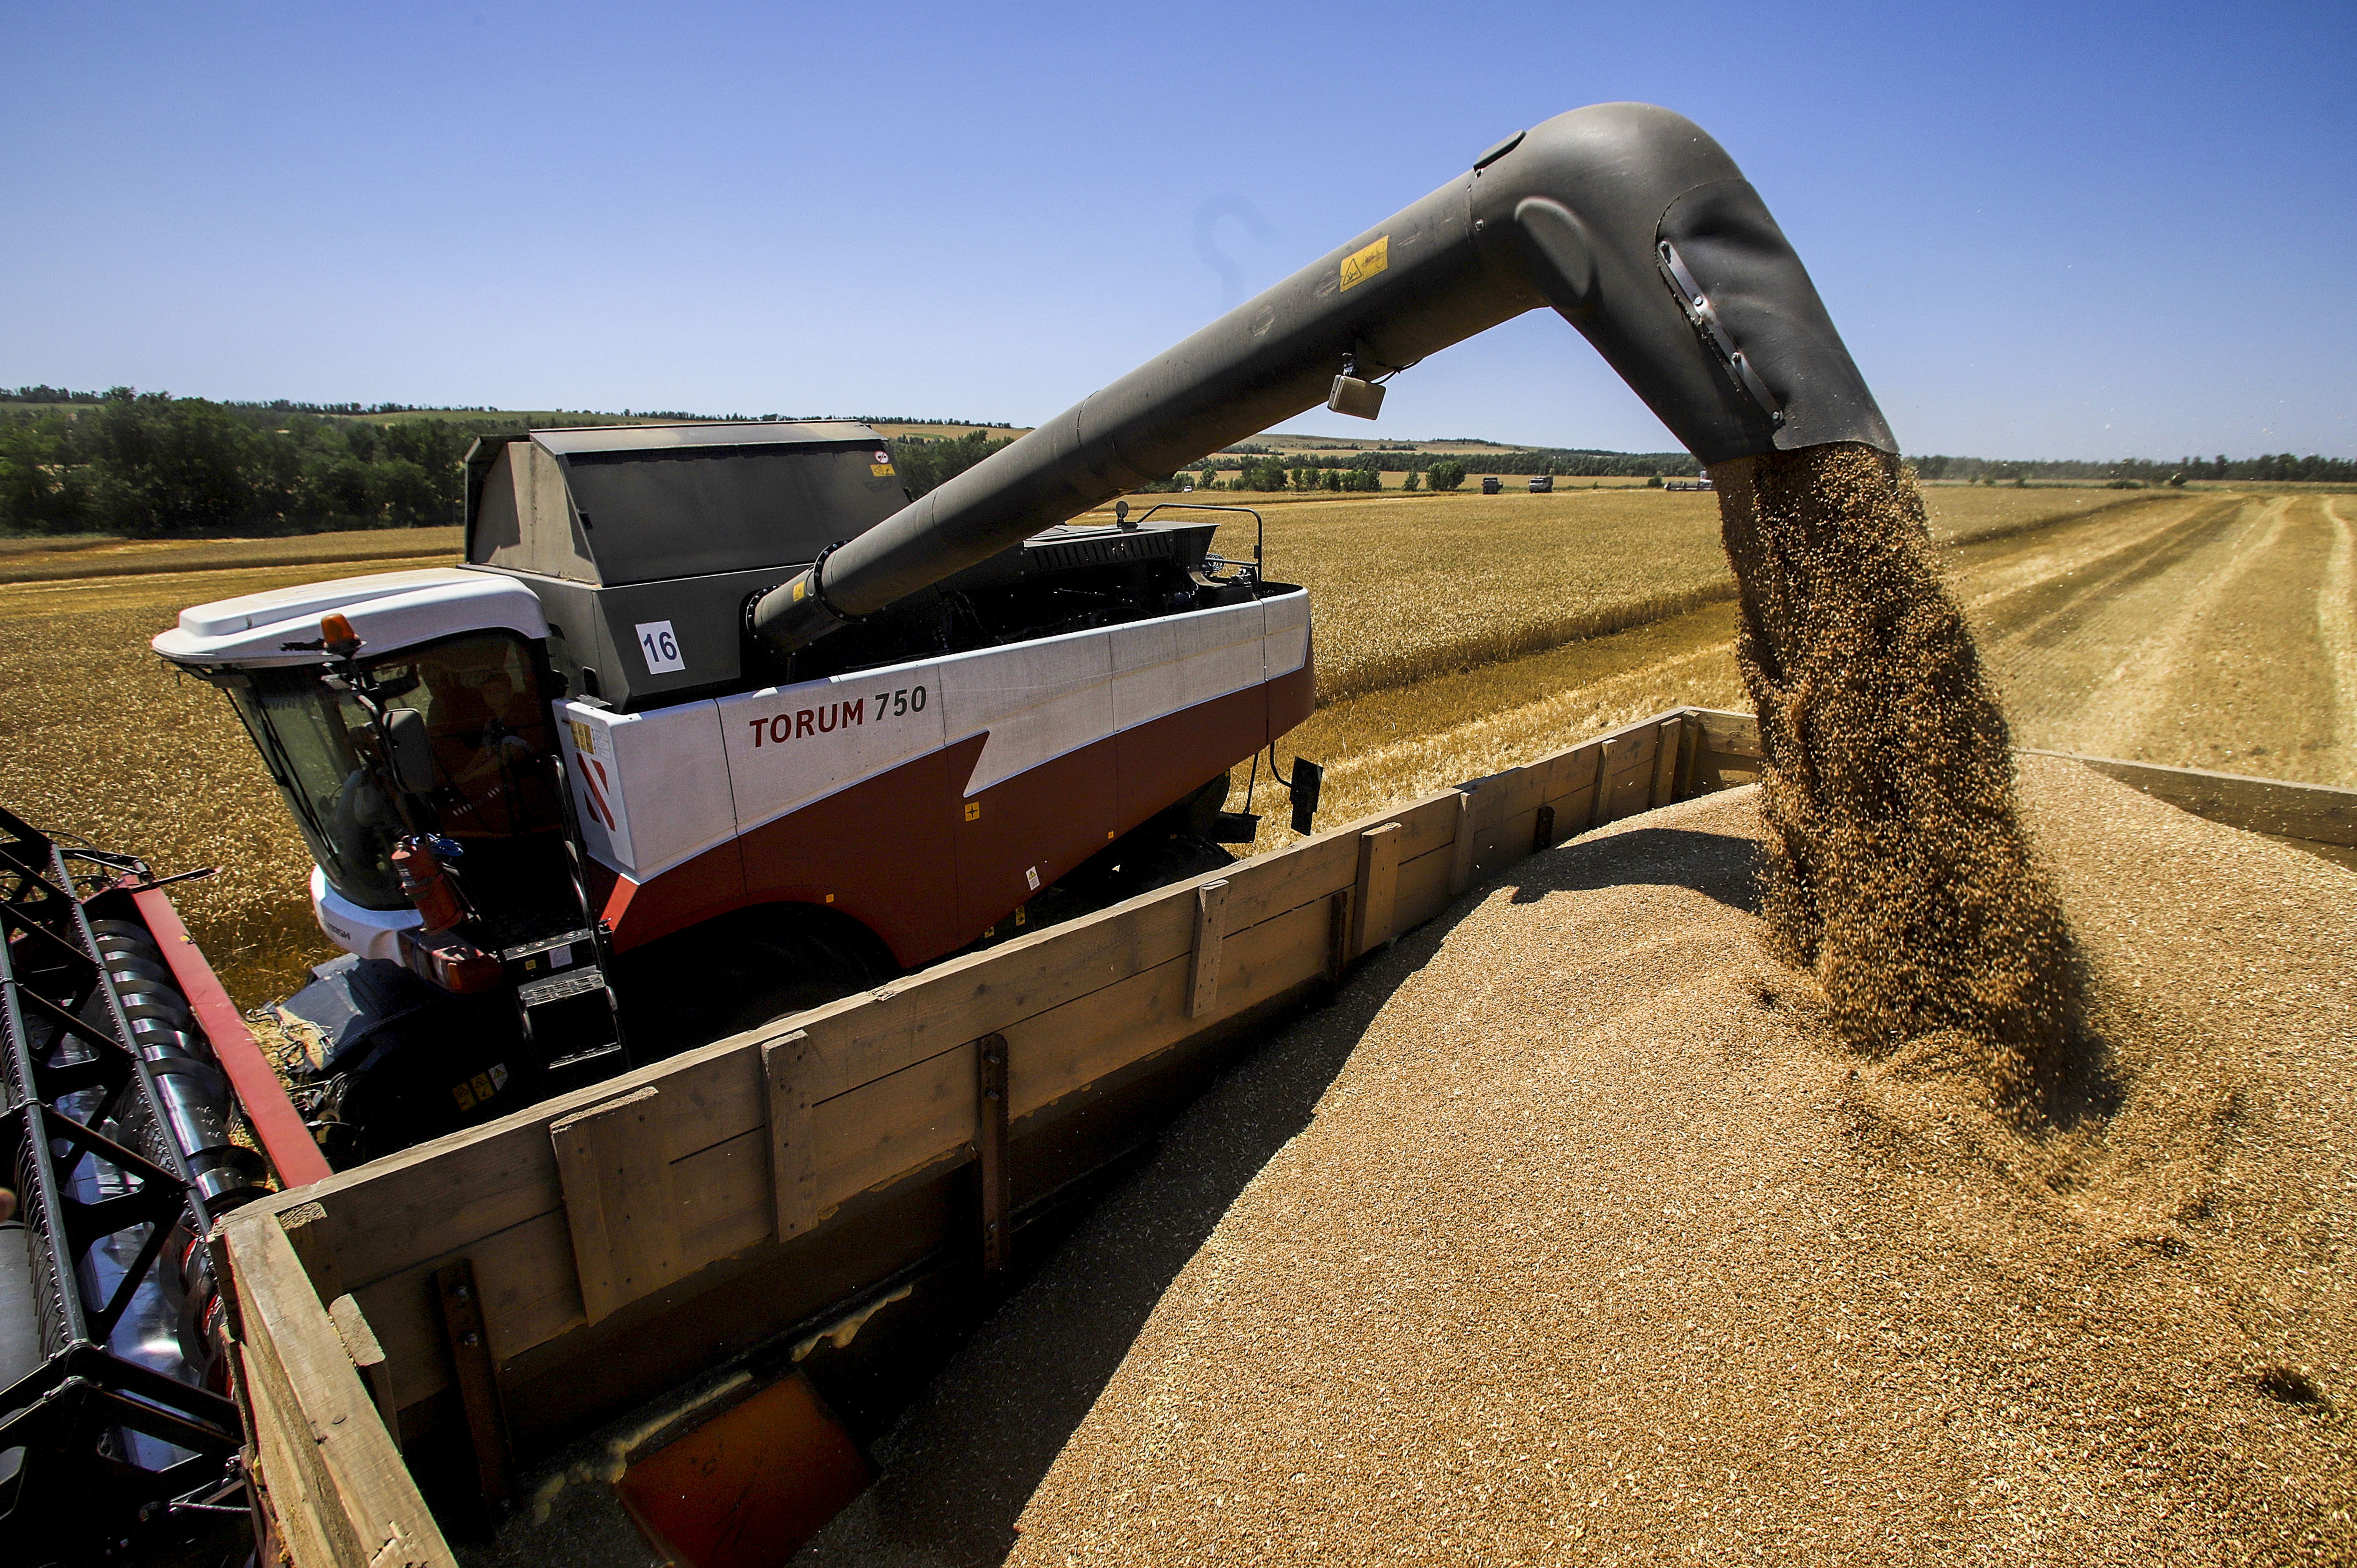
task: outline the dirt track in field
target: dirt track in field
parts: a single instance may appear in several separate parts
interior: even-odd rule
[[[2357,497],[2220,494],[2172,496],[1949,548],[1948,585],[1965,607],[2022,746],[2357,788]],[[1733,607],[1723,604],[1568,648],[1329,704],[1279,747],[1328,763],[1326,821],[1338,821],[1545,755],[1585,735],[1680,703],[1748,709],[1731,654]],[[1276,812],[1260,847],[1282,847]],[[1281,790],[1255,807],[1283,804]]]
[[[1985,655],[2005,686],[2021,745],[2341,786],[2357,785],[2357,553],[2349,508],[2337,497],[2255,496],[2189,499],[2111,525],[2065,523],[2034,536],[1958,550],[1955,582],[1975,623]]]

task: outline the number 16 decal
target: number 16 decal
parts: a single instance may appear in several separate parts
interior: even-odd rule
[[[635,628],[637,639],[650,674],[656,674],[684,671],[685,664],[671,620],[639,624]]]

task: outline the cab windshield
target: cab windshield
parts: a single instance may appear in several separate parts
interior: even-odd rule
[[[555,789],[550,716],[531,650],[522,639],[504,633],[480,632],[364,663],[384,709],[415,709],[425,720],[435,763],[433,788],[400,801],[375,726],[355,694],[328,686],[323,667],[253,671],[230,687],[239,712],[253,735],[324,875],[339,894],[364,908],[407,908],[389,857],[403,835],[414,830],[437,832],[485,851],[561,827],[561,810]]]

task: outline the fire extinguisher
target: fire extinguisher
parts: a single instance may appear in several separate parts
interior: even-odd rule
[[[459,924],[468,913],[461,895],[443,863],[444,857],[456,858],[463,853],[455,842],[440,837],[414,836],[403,838],[390,857],[403,893],[423,916],[423,930],[429,934],[443,932]]]

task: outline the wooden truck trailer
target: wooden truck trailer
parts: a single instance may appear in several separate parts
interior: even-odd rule
[[[255,1203],[228,1217],[210,1239],[231,1294],[235,1376],[262,1527],[303,1568],[454,1563],[438,1516],[479,1523],[481,1505],[519,1505],[554,1456],[623,1416],[655,1411],[612,1455],[617,1470],[727,1403],[802,1369],[866,1398],[844,1346],[929,1369],[952,1320],[977,1309],[1027,1229],[1041,1228],[1144,1143],[1222,1066],[1332,993],[1354,960],[1444,911],[1459,894],[1517,860],[1650,808],[1750,781],[1760,763],[1756,725],[1748,715],[1682,708],[1200,877]],[[2357,865],[2357,792],[2085,757],[2088,766],[2194,812]],[[722,1394],[682,1422],[661,1415],[665,1396],[686,1385]]]

